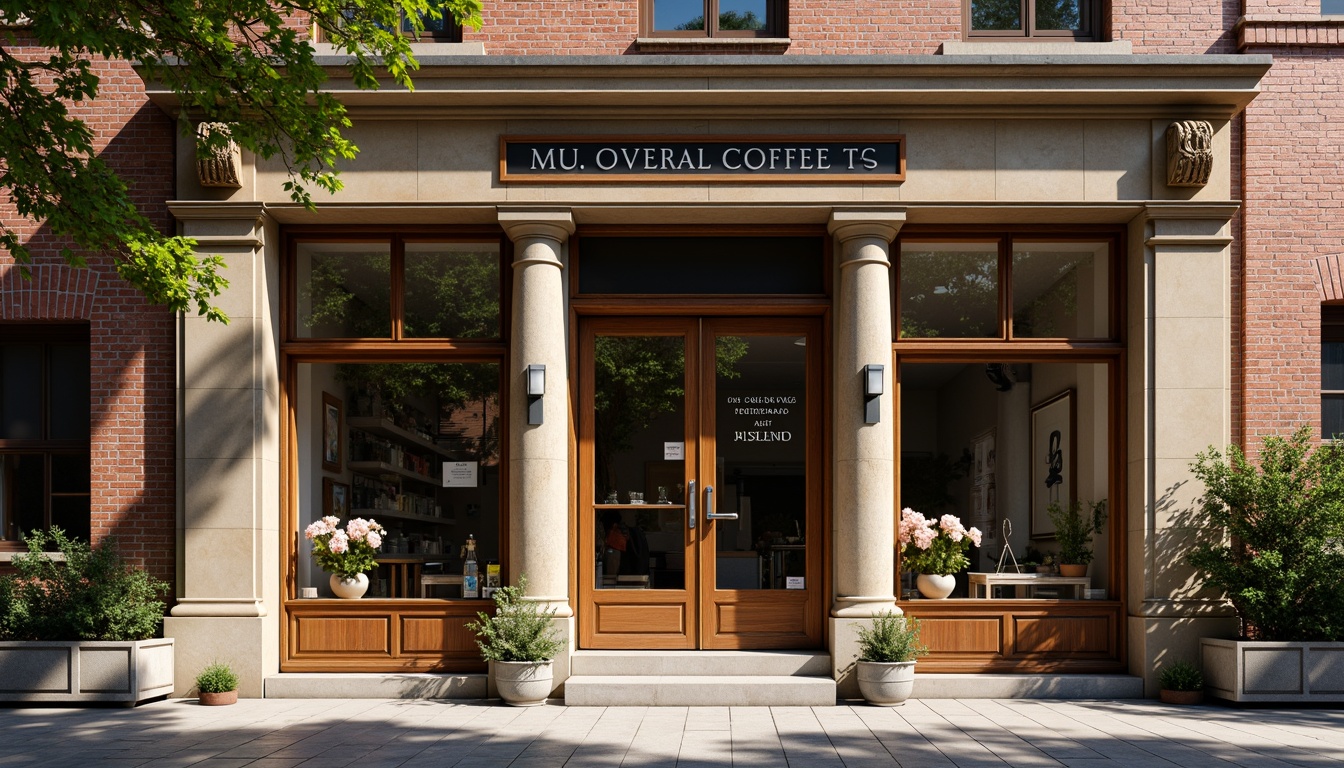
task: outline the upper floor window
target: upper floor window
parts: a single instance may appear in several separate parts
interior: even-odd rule
[[[1344,306],[1326,305],[1322,307],[1321,330],[1321,413],[1322,417],[1321,436],[1326,439],[1334,439],[1344,436]]]
[[[964,0],[964,26],[967,38],[992,38],[997,40],[1017,38],[1062,38],[1083,41],[1101,40],[1101,0]]]
[[[1344,0],[1321,0],[1321,11],[1322,15],[1344,15]]]
[[[643,35],[653,37],[723,38],[742,37],[783,37],[785,0],[642,0]]]
[[[445,8],[440,8],[422,15],[423,30],[416,36],[410,20],[406,15],[405,10],[401,11],[400,31],[404,36],[413,37],[420,42],[462,42],[462,30],[449,11]],[[329,39],[324,32],[322,40]]]

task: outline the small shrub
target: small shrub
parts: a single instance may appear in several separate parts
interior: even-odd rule
[[[1184,660],[1180,660],[1162,669],[1159,675],[1159,682],[1162,689],[1174,691],[1203,691],[1204,683],[1201,670],[1191,663]]]
[[[63,641],[92,640],[132,641],[153,638],[159,630],[169,585],[124,562],[111,542],[92,548],[88,543],[66,537],[62,530],[54,527],[48,532],[35,531],[25,538],[29,552],[14,556],[12,564],[17,573],[0,579],[0,639]],[[64,562],[54,559],[47,550],[48,543],[61,552]]]
[[[239,680],[237,675],[227,664],[220,662],[214,662],[208,666],[196,677],[195,682],[198,691],[202,693],[223,693],[237,689]]]
[[[1060,547],[1060,564],[1086,565],[1093,560],[1093,552],[1090,545],[1093,534],[1099,533],[1107,520],[1107,500],[1103,500],[1086,503],[1090,510],[1090,515],[1084,515],[1083,510],[1084,502],[1073,500],[1066,509],[1052,501],[1047,508],[1047,513],[1055,529],[1055,535]]]
[[[494,617],[478,612],[478,620],[465,625],[475,633],[484,659],[488,661],[515,661],[532,662],[549,661],[562,649],[562,642],[551,623],[555,610],[541,611],[536,602],[524,600],[527,579],[520,575],[518,586],[498,588],[494,595],[496,610]]]
[[[918,620],[914,618],[887,612],[874,618],[871,627],[859,626],[858,630],[860,651],[859,660],[873,662],[900,662],[915,661],[918,657],[928,653],[928,649],[919,643],[920,626]]]

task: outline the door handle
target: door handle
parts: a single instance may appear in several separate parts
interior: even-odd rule
[[[695,479],[688,482],[688,529],[694,530],[696,527],[698,514],[696,502],[697,496]]]
[[[715,507],[713,494],[714,492],[713,487],[706,485],[705,490],[706,498],[705,502],[706,514],[706,519],[711,520],[721,519],[730,520],[735,520],[739,518],[737,512],[720,514],[715,512]]]

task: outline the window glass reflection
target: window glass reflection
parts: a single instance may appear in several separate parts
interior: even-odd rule
[[[297,247],[298,312],[297,333],[299,337],[372,338],[391,338],[391,268],[390,246],[386,243],[300,243]]]
[[[1021,4],[1018,0],[971,0],[971,29],[979,31],[1010,31],[1022,29]]]
[[[997,243],[931,243],[907,242],[902,244],[899,262],[900,338],[964,337],[998,337],[998,302],[999,284]]]
[[[500,258],[497,243],[474,243],[430,244],[410,243],[405,246],[405,281],[403,337],[478,338],[498,338],[500,334]]]
[[[1109,334],[1110,291],[1108,247],[1106,243],[1014,243],[1012,283],[1013,317],[1013,336],[1027,338],[1106,338]]]

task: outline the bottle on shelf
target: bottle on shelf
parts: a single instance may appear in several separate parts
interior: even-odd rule
[[[464,568],[463,573],[464,577],[462,591],[464,598],[478,598],[480,593],[478,564],[476,550],[476,540],[473,534],[468,534],[463,551]]]

